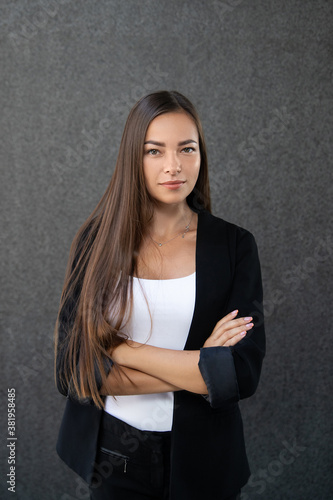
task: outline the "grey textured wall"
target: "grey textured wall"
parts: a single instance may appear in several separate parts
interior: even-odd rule
[[[112,173],[125,119],[135,101],[150,90],[176,89],[190,97],[197,106],[204,124],[209,152],[214,213],[254,232],[260,250],[266,301],[268,349],[258,393],[242,405],[249,458],[253,474],[241,499],[290,500],[332,499],[332,328],[330,286],[333,244],[331,155],[332,109],[332,1],[316,0],[275,1],[271,0],[180,1],[60,0],[2,0],[1,5],[1,233],[1,396],[1,498],[14,498],[7,490],[6,405],[7,387],[16,388],[17,438],[16,498],[22,500],[59,500],[87,498],[75,475],[58,459],[54,447],[65,401],[56,391],[53,380],[53,329],[71,240],[104,191]]]

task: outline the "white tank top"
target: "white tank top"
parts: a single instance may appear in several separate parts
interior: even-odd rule
[[[196,273],[182,278],[163,280],[154,280],[133,278],[133,309],[131,319],[123,330],[132,340],[154,346],[178,350],[183,350],[187,339],[193,315],[195,302],[195,281]],[[111,396],[106,396],[105,411],[114,416],[141,430],[162,431],[170,431],[172,426],[174,398],[173,391],[168,393],[122,396],[116,396],[116,400]],[[152,330],[150,316],[146,300],[147,298],[152,319]]]

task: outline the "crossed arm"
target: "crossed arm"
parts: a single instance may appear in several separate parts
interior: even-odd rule
[[[246,332],[252,328],[252,318],[236,318],[237,311],[230,313],[219,321],[202,347],[212,348],[193,351],[176,351],[128,342],[120,345],[110,353],[110,357],[116,363],[110,371],[105,384],[99,389],[102,395],[120,395],[143,394],[185,390],[201,394],[208,394],[211,407],[218,407],[222,401],[250,397],[255,391],[258,384],[265,350],[265,336],[261,304],[262,300],[262,289],[260,267],[257,249],[253,236],[245,230],[238,229],[238,235],[230,254],[235,255],[235,269],[227,307],[231,310],[238,308],[242,316],[250,313],[256,320],[256,327],[246,336]],[[56,370],[58,391],[68,396],[68,387],[63,377],[65,369],[66,336],[68,329],[67,321],[71,316],[71,302],[60,319]],[[217,347],[231,347],[231,349],[221,349]]]
[[[131,341],[127,341],[112,351],[112,359],[120,366],[120,370],[111,370],[106,383],[101,389],[101,395],[124,395],[158,393],[181,390],[185,390],[200,394],[208,394],[207,388],[198,366],[200,354],[200,350],[190,351],[183,351],[160,348]],[[247,331],[253,328],[252,317],[236,318],[238,310],[236,310],[224,317],[217,323],[212,333],[202,347],[226,346],[233,346],[243,339]]]

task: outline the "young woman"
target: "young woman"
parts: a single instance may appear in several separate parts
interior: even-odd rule
[[[56,378],[59,391],[68,398],[56,449],[61,458],[88,483],[92,500],[121,499],[220,500],[237,498],[250,473],[245,450],[242,424],[238,400],[253,395],[258,384],[265,347],[264,329],[261,309],[262,291],[260,268],[256,245],[251,232],[211,215],[206,150],[201,123],[192,104],[178,92],[161,91],[144,96],[131,110],[125,127],[115,170],[105,194],[92,214],[80,229],[72,245],[56,330]]]

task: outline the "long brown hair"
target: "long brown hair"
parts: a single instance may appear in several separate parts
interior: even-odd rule
[[[65,388],[69,386],[78,398],[92,398],[97,407],[104,407],[96,378],[96,370],[100,375],[100,382],[104,383],[107,376],[103,361],[110,358],[110,351],[125,339],[120,330],[126,314],[132,310],[132,277],[136,272],[137,258],[141,243],[153,214],[153,203],[146,188],[143,170],[144,141],[148,127],[153,119],[162,114],[175,111],[185,111],[194,121],[198,130],[201,159],[199,174],[195,187],[187,199],[189,206],[196,211],[203,209],[211,211],[206,149],[201,122],[193,105],[186,97],[175,91],[160,91],[149,94],[137,102],[130,112],[124,130],[114,173],[102,198],[93,212],[79,230],[72,243],[55,331],[56,339],[56,373],[58,384]],[[110,311],[112,311],[112,321],[110,321]]]

